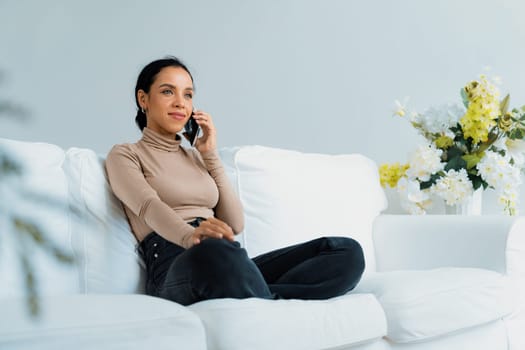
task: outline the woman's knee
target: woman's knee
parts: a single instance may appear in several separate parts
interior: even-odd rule
[[[324,237],[328,246],[332,249],[337,250],[343,253],[345,257],[346,262],[351,266],[357,271],[363,272],[365,267],[365,262],[363,249],[358,241],[352,238],[348,237]]]
[[[352,238],[348,237],[336,236],[330,236],[326,237],[323,237],[323,238],[331,248],[339,248],[351,250],[362,250],[360,243],[356,240]]]
[[[240,261],[248,258],[245,250],[241,248],[237,242],[232,242],[222,239],[208,238],[193,246],[185,252],[185,260],[193,266],[204,266],[212,269],[219,268],[226,268],[230,264],[234,264]]]

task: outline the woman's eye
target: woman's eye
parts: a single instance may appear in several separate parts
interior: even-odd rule
[[[165,95],[171,95],[172,93],[172,91],[170,90],[163,90],[161,93]]]
[[[186,94],[185,96],[190,99],[194,96],[191,94]]]

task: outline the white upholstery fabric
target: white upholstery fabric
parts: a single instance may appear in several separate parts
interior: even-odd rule
[[[374,245],[377,256],[377,271],[384,271],[406,269],[427,269],[450,266],[483,268],[502,273],[506,273],[508,263],[506,262],[508,241],[515,218],[500,216],[480,216],[476,217],[449,215],[428,215],[424,216],[398,215],[381,215],[374,220]],[[525,272],[524,252],[516,252],[516,270],[523,261],[521,269]],[[525,235],[516,231],[515,235],[517,240]],[[519,249],[520,245],[516,244],[515,249]],[[521,247],[525,246],[524,242]]]
[[[382,309],[375,298],[368,294],[352,294],[336,298],[318,301],[288,300],[268,300],[252,298],[243,300],[225,299],[204,301],[190,306],[191,310],[196,312],[203,321],[206,331],[209,350],[222,349],[234,350],[281,349],[293,350],[326,349],[376,340],[386,334],[385,318]]]
[[[388,323],[388,338],[398,343],[420,341],[447,334],[500,319],[510,314],[517,305],[517,290],[512,279],[495,272],[481,269],[465,268],[442,268],[430,270],[395,271],[376,273],[366,276],[357,287],[355,292],[372,293],[377,297],[385,312]]]
[[[379,183],[377,167],[373,161],[359,154],[345,155],[333,155],[311,154],[259,146],[246,146],[234,151],[235,155],[229,157],[222,153],[227,168],[236,169],[236,187],[244,207],[245,217],[244,243],[251,257],[274,249],[323,236],[349,236],[360,242],[364,250],[368,271],[373,271],[375,263],[371,234],[373,220],[386,206],[386,198]]]
[[[507,238],[506,251],[506,273],[519,281],[520,294],[521,298],[520,302],[523,308],[525,308],[525,216],[520,216],[514,221]],[[522,317],[525,321],[525,312]]]
[[[73,256],[69,226],[69,221],[67,181],[61,167],[64,159],[64,152],[60,147],[50,144],[15,141],[0,138],[0,148],[22,168],[22,176],[14,178],[3,178],[0,182],[0,198],[2,202],[0,208],[0,298],[25,295],[25,280],[20,258],[25,257],[32,264],[39,292],[43,295],[50,295],[79,292],[78,266],[64,264],[55,259],[52,252],[37,246],[29,236],[17,231],[11,223],[11,218],[18,217],[36,225],[51,244],[59,248],[68,255]]]
[[[525,349],[525,338],[523,335],[525,328],[525,318],[521,318],[523,319],[507,320],[506,319],[505,323],[507,330],[509,341],[509,350],[521,350]]]
[[[33,319],[25,315],[26,299],[8,299],[0,300],[0,308],[2,312],[0,319],[0,349],[25,350],[87,349],[124,349],[128,350],[139,349],[191,349],[202,350],[206,349],[204,329],[198,317],[186,308],[166,300],[140,295],[71,295],[73,296],[50,297],[42,299],[42,313],[38,319]]]
[[[376,218],[374,225],[374,243],[376,250],[378,271],[385,271],[411,269],[428,269],[447,266],[480,268],[500,272],[512,279],[517,296],[516,302],[523,310],[525,306],[525,217],[483,216],[478,217],[433,215],[429,216],[383,215]],[[517,312],[506,322],[511,349],[525,349],[525,337],[522,330],[525,323],[525,312]]]
[[[507,334],[503,321],[499,320],[497,321],[470,328],[463,329],[460,331],[430,339],[426,341],[409,343],[393,343],[388,340],[388,349],[393,350],[523,350],[523,348],[516,348],[508,347]]]
[[[81,267],[81,288],[84,293],[131,293],[143,291],[143,282],[142,270],[139,257],[135,251],[136,240],[132,234],[121,204],[113,194],[106,178],[103,158],[96,155],[92,150],[72,148],[67,151],[64,164],[69,187],[69,198],[72,206],[80,212],[83,220],[75,220],[71,222],[75,249],[79,252]]]
[[[241,147],[225,147],[219,149],[219,155],[221,159],[226,174],[228,178],[232,184],[235,191],[239,196],[239,184],[236,166],[235,161],[235,156],[237,152]],[[235,236],[235,240],[239,242],[243,248],[246,248],[246,243],[245,236],[243,232]]]

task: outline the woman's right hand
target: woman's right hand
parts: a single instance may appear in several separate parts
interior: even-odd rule
[[[223,238],[233,242],[234,240],[234,233],[232,229],[229,225],[222,221],[213,217],[212,217],[200,222],[200,226],[196,227],[192,235],[186,241],[189,246],[185,248],[188,248],[199,243],[203,240],[209,238],[223,239]]]

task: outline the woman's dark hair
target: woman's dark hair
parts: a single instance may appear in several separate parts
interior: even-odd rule
[[[143,90],[144,92],[149,93],[151,85],[152,85],[157,75],[163,68],[168,67],[182,68],[189,74],[193,84],[193,78],[189,70],[181,60],[173,56],[168,56],[162,59],[156,60],[150,63],[143,68],[138,77],[135,89],[135,97],[137,108],[137,114],[135,118],[135,121],[141,131],[146,127],[147,120],[146,119],[146,114],[142,112],[138,99],[137,94],[139,90]]]

